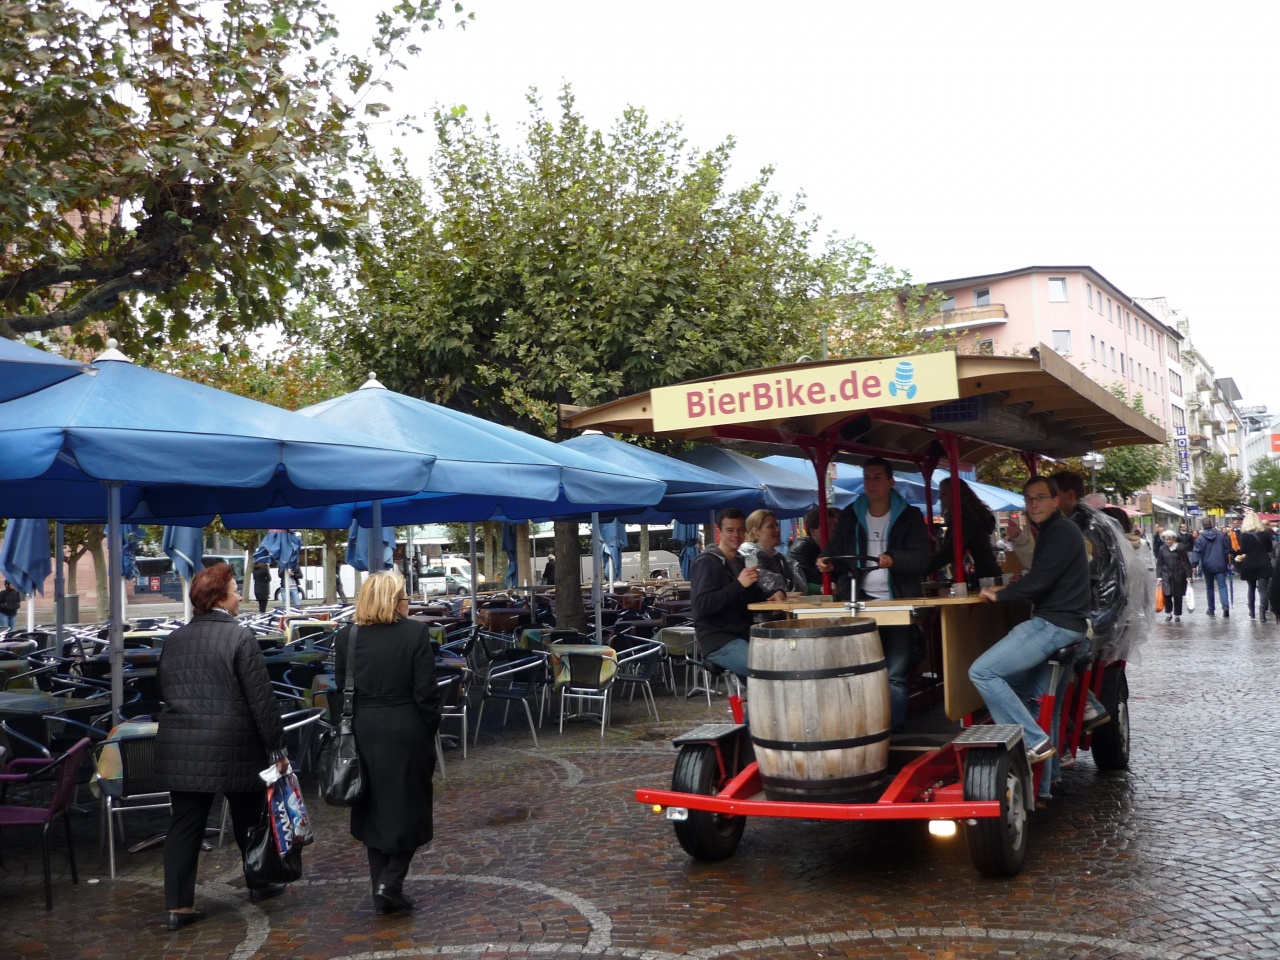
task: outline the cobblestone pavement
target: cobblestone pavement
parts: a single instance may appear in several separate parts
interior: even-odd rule
[[[416,859],[406,890],[419,904],[414,914],[375,917],[368,894],[363,849],[347,836],[344,814],[312,800],[320,840],[306,850],[306,876],[282,897],[255,907],[247,902],[233,845],[213,850],[202,862],[197,902],[210,910],[208,919],[171,935],[161,926],[161,852],[123,855],[119,880],[108,880],[92,815],[75,818],[81,882],[72,887],[62,843],[54,841],[55,911],[44,911],[39,850],[27,833],[6,833],[0,870],[0,957],[28,960],[191,958],[390,958],[394,957],[737,958],[1083,958],[1280,957],[1280,837],[1264,765],[1280,715],[1280,627],[1251,621],[1240,602],[1230,622],[1192,613],[1179,625],[1160,623],[1130,673],[1134,760],[1128,773],[1100,775],[1087,757],[1068,773],[1052,805],[1032,817],[1032,845],[1025,871],[1012,880],[983,879],[973,870],[961,839],[937,840],[919,823],[848,824],[752,820],[736,857],[715,865],[695,864],[677,846],[668,823],[632,800],[636,786],[669,784],[674,756],[668,737],[706,719],[722,719],[725,707],[658,696],[662,722],[647,720],[640,702],[619,704],[608,735],[577,723],[562,736],[548,723],[536,750],[521,718],[486,716],[480,744],[466,760],[452,750],[436,796],[436,841]],[[164,819],[141,813],[125,821],[131,840],[162,828]]]

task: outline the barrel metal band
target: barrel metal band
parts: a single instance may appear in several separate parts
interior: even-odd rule
[[[768,740],[752,736],[752,743],[758,748],[802,752],[855,748],[884,741],[890,737],[889,729],[883,731],[849,739],[814,741],[786,741]]]
[[[863,786],[886,779],[884,770],[868,774],[839,778],[816,780],[807,780],[761,775],[762,786],[769,787],[800,790],[813,792],[816,798],[820,799],[820,795],[827,792],[841,790]]]
[[[828,679],[865,674],[880,671],[887,666],[884,658],[873,662],[810,670],[787,670],[779,671],[748,668],[748,679],[783,680],[807,680]]]

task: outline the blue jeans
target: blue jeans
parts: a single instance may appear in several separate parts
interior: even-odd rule
[[[1207,597],[1207,609],[1211,615],[1215,610],[1214,585],[1216,584],[1222,609],[1229,610],[1230,606],[1226,571],[1214,572],[1204,571]]]
[[[908,678],[910,670],[913,626],[888,626],[879,628],[879,634],[887,666],[891,711],[891,732],[900,733],[905,729],[907,717],[908,693]]]
[[[8,614],[0,613],[0,629],[6,629],[11,630],[15,627],[16,621],[16,614]]]
[[[746,639],[734,639],[712,652],[704,655],[704,659],[736,675],[743,681],[747,679],[749,655],[749,645]]]
[[[1035,747],[1051,735],[1041,729],[1025,701],[1039,695],[1047,688],[1050,674],[1048,659],[1057,649],[1085,641],[1085,633],[1066,630],[1040,618],[1034,617],[1015,626],[1007,635],[978,657],[970,667],[969,677],[982,696],[994,722],[1001,724],[1018,724],[1022,726],[1028,747]],[[1057,700],[1060,708],[1061,692],[1071,671],[1064,669]]]

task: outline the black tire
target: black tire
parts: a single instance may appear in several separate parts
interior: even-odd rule
[[[1027,818],[1028,811],[1023,779],[1009,751],[1001,748],[969,749],[966,760],[964,794],[966,800],[999,800],[1002,806],[999,818],[982,818],[965,822],[964,827],[966,841],[974,867],[985,876],[1015,876],[1021,869],[1025,860],[1028,839]]]
[[[1130,721],[1128,709],[1128,692],[1127,681],[1123,663],[1106,667],[1100,694],[1101,702],[1111,716],[1111,721],[1096,729],[1092,735],[1091,750],[1095,764],[1100,771],[1128,770],[1130,753]]]
[[[721,861],[733,855],[741,839],[745,825],[745,817],[725,816],[705,811],[689,810],[687,820],[673,822],[677,839],[684,850],[695,859],[703,861]],[[678,755],[672,780],[672,790],[703,795],[712,795],[717,793],[719,774],[714,746],[706,744],[690,744],[682,747]]]

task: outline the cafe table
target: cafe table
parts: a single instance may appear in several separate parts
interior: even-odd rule
[[[57,696],[37,690],[0,691],[0,719],[21,716],[56,715],[83,713],[105,713],[110,711],[110,701],[103,699],[86,699]]]

